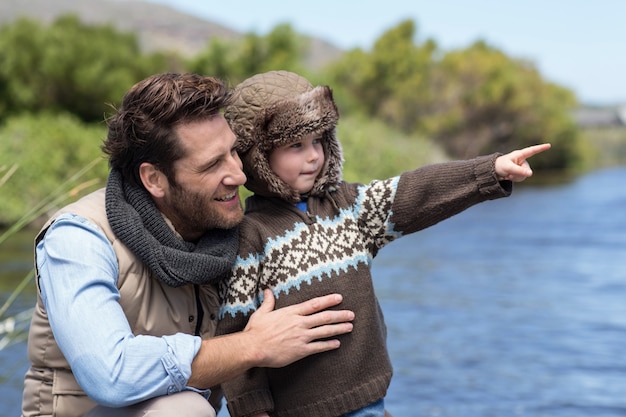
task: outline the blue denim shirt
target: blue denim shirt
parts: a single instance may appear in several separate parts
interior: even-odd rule
[[[36,248],[37,267],[40,274],[40,291],[56,341],[71,367],[78,382],[87,394],[99,404],[116,407],[129,405],[151,398],[190,389],[208,395],[210,391],[199,391],[185,385],[191,374],[191,364],[201,345],[201,337],[181,333],[159,337],[138,335],[134,336],[124,313],[118,301],[120,296],[117,286],[118,266],[116,256],[109,241],[100,229],[82,217],[67,213],[60,216],[52,225]]]

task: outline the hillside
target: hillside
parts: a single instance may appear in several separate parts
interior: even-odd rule
[[[0,24],[9,23],[22,16],[36,19],[48,23],[63,14],[72,13],[78,15],[85,23],[103,24],[108,23],[123,31],[132,31],[137,33],[142,47],[145,51],[164,50],[173,50],[188,56],[198,53],[212,37],[235,40],[241,38],[243,34],[222,25],[191,15],[183,13],[164,5],[137,0],[2,0],[0,4]],[[342,55],[342,51],[329,43],[317,38],[309,38],[310,44],[306,64],[316,68]]]

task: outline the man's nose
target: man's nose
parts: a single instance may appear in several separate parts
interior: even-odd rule
[[[244,185],[247,179],[243,171],[243,165],[241,160],[238,154],[234,153],[229,162],[229,173],[225,179],[225,183],[232,185],[238,185],[236,186]]]

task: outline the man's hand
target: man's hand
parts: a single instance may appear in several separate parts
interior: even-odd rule
[[[275,302],[274,296],[271,290],[265,290],[263,303],[260,307],[251,317],[243,332],[248,336],[259,350],[258,362],[256,366],[267,367],[282,367],[310,355],[338,348],[340,343],[337,339],[325,340],[328,338],[351,332],[353,327],[351,322],[354,318],[354,312],[347,310],[326,310],[342,302],[342,297],[338,293],[312,299],[302,303],[274,310]]]
[[[280,367],[285,366],[310,355],[338,348],[339,340],[319,340],[351,332],[353,327],[351,322],[354,318],[354,312],[347,310],[325,310],[341,303],[342,297],[336,294],[315,298],[302,303],[274,310],[275,302],[273,294],[270,290],[266,290],[263,304],[251,317],[245,329],[241,332],[205,339],[202,344],[192,363],[192,373],[187,382],[188,386],[204,389],[223,383],[253,367]]]
[[[495,171],[499,180],[509,180],[515,182],[520,182],[532,175],[532,171],[527,161],[528,158],[539,153],[550,149],[551,145],[548,143],[525,148],[520,150],[516,150],[505,155],[498,157],[495,162]]]

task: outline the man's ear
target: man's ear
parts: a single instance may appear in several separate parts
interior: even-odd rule
[[[146,190],[155,198],[161,198],[165,195],[165,191],[169,184],[165,175],[152,164],[144,161],[139,168],[139,174],[142,182]]]

